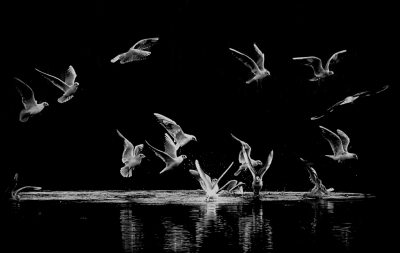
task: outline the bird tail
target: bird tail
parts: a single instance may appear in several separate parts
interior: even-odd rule
[[[26,110],[22,110],[20,114],[20,120],[21,122],[25,122],[29,120],[28,119],[30,118],[30,113],[26,112]]]
[[[330,192],[334,191],[334,188],[330,188],[326,190],[328,191],[326,192]]]
[[[330,155],[324,155],[326,156],[335,160],[336,160],[335,157],[336,156]]]
[[[120,55],[117,56],[112,59],[111,60],[112,63],[114,63],[120,59]]]
[[[126,166],[124,166],[124,167],[120,169],[120,172],[123,177],[131,177],[132,175],[132,169],[130,167]]]

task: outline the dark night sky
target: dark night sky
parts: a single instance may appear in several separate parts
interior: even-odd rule
[[[42,186],[46,190],[121,189],[198,189],[199,185],[186,171],[194,166],[194,160],[198,159],[206,172],[217,178],[233,160],[235,164],[221,184],[232,178],[238,166],[239,143],[230,137],[230,132],[251,145],[253,158],[265,162],[270,151],[274,149],[274,160],[264,178],[265,186],[262,190],[282,190],[305,191],[312,188],[306,169],[299,161],[299,156],[316,163],[315,168],[324,184],[338,191],[379,192],[390,166],[390,143],[394,132],[391,118],[394,112],[393,85],[386,73],[392,70],[385,62],[390,52],[385,27],[389,20],[381,17],[385,10],[368,4],[342,6],[321,2],[316,6],[303,3],[256,1],[244,1],[240,4],[207,4],[202,1],[133,1],[123,4],[69,5],[58,3],[5,6],[4,11],[13,14],[2,18],[3,62],[7,62],[7,67],[3,68],[2,113],[2,140],[4,166],[1,171],[3,183],[10,180],[15,172],[20,173],[21,184]],[[116,133],[116,128],[135,145],[147,141],[162,150],[164,130],[153,115],[156,111],[176,121],[186,133],[194,134],[199,141],[187,144],[180,152],[190,157],[174,171],[159,175],[164,165],[148,148],[143,151],[149,157],[135,170],[132,178],[123,178],[119,173],[124,142]],[[247,69],[228,51],[230,47],[254,57],[253,42],[257,44],[266,57],[265,67],[273,74],[262,82],[263,88],[257,91],[254,83],[246,85]],[[359,160],[338,165],[323,155],[332,153],[329,144],[321,135],[318,124],[333,130],[340,129],[351,137],[350,150],[358,155]],[[336,75],[326,78],[320,85],[307,81],[312,75],[312,69],[292,60],[293,57],[315,55],[325,62],[334,53],[344,49],[348,50],[338,64],[331,67]],[[34,68],[56,75],[62,74],[70,65],[74,66],[80,87],[74,98],[65,104],[58,104],[57,99],[62,93],[37,73]],[[19,122],[18,116],[23,104],[12,80],[14,75],[32,87],[39,102],[46,101],[51,105],[25,123]],[[113,57],[128,50],[138,39],[160,37],[146,61],[123,64],[109,62]],[[310,120],[341,99],[363,90],[378,90],[386,84],[392,85],[387,91],[371,97],[361,98],[352,105],[342,106],[326,117],[317,121]],[[238,178],[251,186],[251,174],[245,173]]]

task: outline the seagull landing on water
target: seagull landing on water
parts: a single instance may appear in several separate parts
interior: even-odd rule
[[[22,98],[22,102],[24,106],[24,109],[20,112],[19,119],[22,122],[26,122],[29,118],[29,117],[39,113],[44,109],[44,107],[50,105],[46,102],[43,102],[38,104],[36,100],[35,99],[33,90],[26,84],[18,78],[14,77],[14,79],[18,81],[17,85],[16,87]]]
[[[251,162],[251,165],[255,168],[262,165],[262,162],[259,160],[253,160],[250,156],[251,152],[251,148],[247,143],[242,141],[236,137],[232,134],[230,135],[235,139],[240,142]],[[244,157],[243,149],[241,149],[239,153],[239,163],[241,164],[239,168],[234,174],[236,176],[238,176],[242,171],[246,171],[248,167]]]
[[[303,197],[316,198],[322,198],[323,195],[327,195],[335,189],[331,188],[327,189],[326,188],[322,183],[322,182],[319,178],[315,170],[310,166],[308,162],[301,158],[299,159],[304,162],[308,171],[310,176],[309,177],[310,181],[314,184],[314,186],[311,191],[308,192],[303,195]]]
[[[348,136],[342,131],[338,129],[337,130],[338,135],[337,135],[328,129],[321,126],[320,126],[322,133],[323,137],[328,141],[333,151],[334,155],[325,155],[340,163],[344,161],[344,160],[353,159],[358,159],[357,155],[353,153],[348,152],[348,146],[350,142],[350,140]]]
[[[154,114],[161,125],[167,130],[169,134],[173,137],[176,144],[176,150],[180,147],[182,147],[190,141],[192,140],[197,141],[196,137],[194,135],[186,134],[185,134],[180,126],[174,121],[160,114],[156,113],[154,113]]]
[[[255,43],[254,42],[254,46],[256,53],[257,51],[257,62],[256,62],[248,56],[234,49],[230,48],[229,49],[233,52],[235,57],[238,59],[249,68],[254,75],[250,80],[246,81],[247,84],[252,83],[250,82],[256,81],[258,85],[259,81],[267,76],[271,76],[269,71],[265,69],[264,64],[265,56],[264,58],[264,53],[262,53],[260,49],[257,47]]]
[[[148,38],[140,40],[136,43],[126,52],[118,55],[111,60],[112,63],[114,63],[119,60],[120,60],[120,64],[130,63],[129,62],[142,60],[146,58],[151,54],[150,49],[158,40],[160,38]]]
[[[346,104],[350,104],[354,103],[355,100],[361,97],[366,97],[371,95],[371,93],[377,94],[385,90],[389,87],[389,85],[385,85],[381,90],[375,92],[367,91],[360,92],[355,94],[356,95],[349,96],[342,100],[336,103],[328,109],[326,113],[329,113],[333,111],[335,107]],[[314,120],[319,119],[325,116],[325,114],[322,115],[317,117],[312,117],[311,120]]]
[[[197,160],[195,160],[195,164],[197,169],[197,171],[193,170],[189,170],[189,171],[199,182],[202,188],[206,193],[206,202],[210,199],[215,199],[218,197],[218,193],[226,188],[232,184],[232,181],[230,181],[226,184],[223,187],[219,188],[218,183],[221,179],[231,167],[233,165],[233,161],[230,165],[221,176],[217,179],[215,179],[211,180],[211,179],[208,175],[204,173],[199,164]]]
[[[7,187],[6,193],[11,199],[15,200],[19,200],[19,193],[24,190],[39,190],[43,189],[41,187],[33,186],[25,186],[17,189],[18,179],[18,174],[16,173],[14,177],[14,186],[10,191],[10,186],[8,189]]]
[[[79,84],[78,82],[75,82],[77,75],[73,67],[71,66],[67,69],[64,81],[56,77],[41,71],[35,68],[35,70],[39,72],[43,76],[54,85],[63,91],[64,93],[58,100],[59,103],[64,103],[68,101],[72,98],[74,93],[77,91]]]
[[[117,130],[118,135],[124,139],[124,149],[122,157],[122,162],[126,165],[120,169],[120,172],[123,177],[130,177],[132,176],[132,172],[135,168],[137,166],[141,164],[142,158],[145,158],[145,155],[141,153],[143,149],[143,144],[136,145],[136,147],[135,148],[129,140],[128,140]]]
[[[273,156],[273,151],[271,151],[269,155],[265,164],[258,170],[257,170],[251,165],[247,152],[246,152],[244,147],[242,147],[244,158],[253,177],[252,188],[253,186],[253,192],[255,196],[259,196],[259,193],[263,186],[263,181],[262,179],[265,173],[269,168],[272,162]]]
[[[330,64],[333,64],[338,62],[338,55],[347,51],[348,50],[343,50],[338,52],[337,52],[330,57],[325,66],[325,68],[323,67],[322,62],[320,58],[314,56],[302,57],[296,57],[292,59],[295,60],[307,60],[306,64],[312,68],[314,72],[315,77],[309,80],[312,81],[317,81],[321,79],[334,74],[334,72],[330,70],[329,69]]]
[[[174,144],[174,143],[170,137],[166,132],[165,134],[165,140],[164,144],[165,152],[162,151],[155,148],[146,141],[147,145],[153,150],[156,155],[164,161],[166,165],[165,168],[159,173],[161,174],[167,171],[171,170],[181,164],[187,157],[186,155],[181,155],[177,157],[177,152],[178,146]]]

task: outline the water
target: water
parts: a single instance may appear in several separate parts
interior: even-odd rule
[[[97,252],[214,252],[216,247],[235,252],[287,252],[291,251],[324,252],[354,252],[380,246],[378,214],[376,210],[378,200],[372,196],[352,194],[338,194],[328,199],[317,200],[309,199],[301,199],[299,193],[264,193],[259,200],[253,200],[250,193],[240,196],[222,196],[215,202],[204,202],[204,194],[200,191],[146,191],[140,192],[104,191],[90,192],[35,192],[21,194],[21,201],[6,202],[2,219],[2,242],[3,252]]]

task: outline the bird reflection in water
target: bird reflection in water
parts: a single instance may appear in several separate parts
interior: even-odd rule
[[[190,252],[190,249],[192,245],[192,243],[190,240],[190,232],[185,229],[183,224],[176,224],[172,221],[170,220],[166,220],[162,222],[165,229],[164,244],[164,250],[176,252]]]
[[[122,241],[124,252],[135,252],[138,250],[142,249],[143,237],[143,225],[140,219],[134,216],[129,208],[123,208],[120,212],[121,231],[122,235]]]

